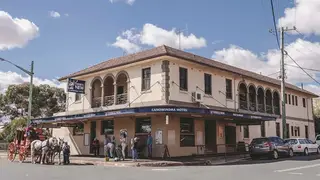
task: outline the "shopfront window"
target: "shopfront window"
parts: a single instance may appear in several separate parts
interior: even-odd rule
[[[80,123],[76,124],[76,125],[73,129],[73,135],[83,135],[84,133],[84,124],[83,123]]]
[[[114,133],[114,120],[103,120],[105,121],[101,121],[101,135],[105,134],[109,135],[113,135]]]
[[[148,134],[146,133],[151,133],[151,118],[149,117],[145,118],[137,118],[136,121],[136,133],[143,133]]]
[[[180,118],[180,147],[190,147],[195,146],[195,142],[194,125],[194,119],[190,118]]]

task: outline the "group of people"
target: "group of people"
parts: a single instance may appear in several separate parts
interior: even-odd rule
[[[123,161],[126,157],[126,153],[128,145],[127,138],[127,134],[126,130],[121,130],[120,133],[120,143],[117,147],[115,136],[111,136],[109,137],[106,133],[105,135],[104,144],[103,142],[104,148],[104,152],[107,157],[114,158],[123,159]],[[131,139],[131,144],[132,160],[135,161],[138,159],[139,147],[140,138],[136,137],[135,137]],[[152,156],[152,149],[153,139],[151,135],[151,133],[149,133],[147,138],[147,142],[146,142],[148,153],[148,157],[151,158]],[[92,145],[94,156],[99,156],[100,143],[98,139],[94,138]]]

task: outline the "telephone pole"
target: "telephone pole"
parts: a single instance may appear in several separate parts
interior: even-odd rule
[[[281,96],[282,114],[282,123],[283,135],[283,139],[290,138],[288,137],[287,136],[286,138],[288,129],[286,127],[286,105],[285,98],[286,100],[285,87],[285,81],[286,75],[285,71],[284,60],[286,52],[284,49],[284,33],[287,31],[295,30],[296,28],[297,27],[293,27],[293,29],[289,29],[288,27],[284,28],[285,27],[281,27],[280,32],[280,46],[281,54],[280,69],[281,87]]]

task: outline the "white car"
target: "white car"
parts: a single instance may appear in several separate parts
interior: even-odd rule
[[[284,141],[288,143],[291,145],[294,152],[294,153],[303,154],[307,156],[308,155],[311,153],[315,153],[320,154],[320,149],[319,145],[315,143],[308,139],[302,138],[291,138],[293,139],[288,139]]]
[[[320,134],[316,136],[316,145],[317,143],[320,147]]]

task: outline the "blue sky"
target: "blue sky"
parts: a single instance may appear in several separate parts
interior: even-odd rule
[[[0,10],[7,13],[14,18],[23,18],[35,24],[38,29],[31,36],[30,40],[26,40],[22,47],[1,48],[1,44],[10,44],[6,34],[8,29],[1,27],[6,21],[0,19],[0,57],[10,60],[24,67],[29,67],[30,61],[35,61],[35,74],[39,82],[49,82],[56,78],[60,77],[110,58],[123,55],[123,51],[134,52],[159,45],[149,36],[164,38],[163,42],[175,46],[169,38],[177,39],[172,29],[183,29],[182,45],[186,51],[192,52],[209,58],[213,57],[218,60],[226,63],[266,74],[276,73],[279,69],[278,62],[278,52],[272,52],[277,46],[275,36],[267,31],[273,27],[270,4],[270,0],[199,0],[195,1],[187,0],[131,0],[131,5],[125,0],[108,0],[84,1],[67,1],[59,0],[51,1],[35,0],[31,1],[15,0],[1,0],[0,5]],[[316,12],[320,14],[320,3],[315,0],[297,0],[298,4],[294,4],[294,0],[274,0],[277,23],[279,18],[284,17],[284,25],[296,25],[298,29],[304,35],[290,34],[286,35],[286,41],[288,49],[300,65],[306,68],[316,68],[317,63],[320,63],[320,26],[314,25],[312,21],[319,23]],[[19,82],[27,80],[26,76],[10,64],[0,63],[0,73],[4,75],[0,81],[0,90],[8,85],[8,81]],[[303,82],[309,85],[311,90],[320,94],[320,88],[309,78],[303,75],[303,71],[293,67],[288,68],[288,80],[293,83]],[[293,9],[294,15],[285,15],[285,8]],[[311,75],[320,80],[318,72],[310,71]],[[60,17],[49,16],[51,11],[59,13]],[[128,51],[128,46],[137,48]],[[266,69],[261,69],[261,65],[267,65]],[[194,42],[189,34],[194,34]],[[117,37],[125,43],[117,42]],[[307,18],[310,22],[302,22]],[[12,74],[7,71],[17,72]],[[311,9],[306,11],[306,7]],[[129,31],[131,36],[127,36]]]

